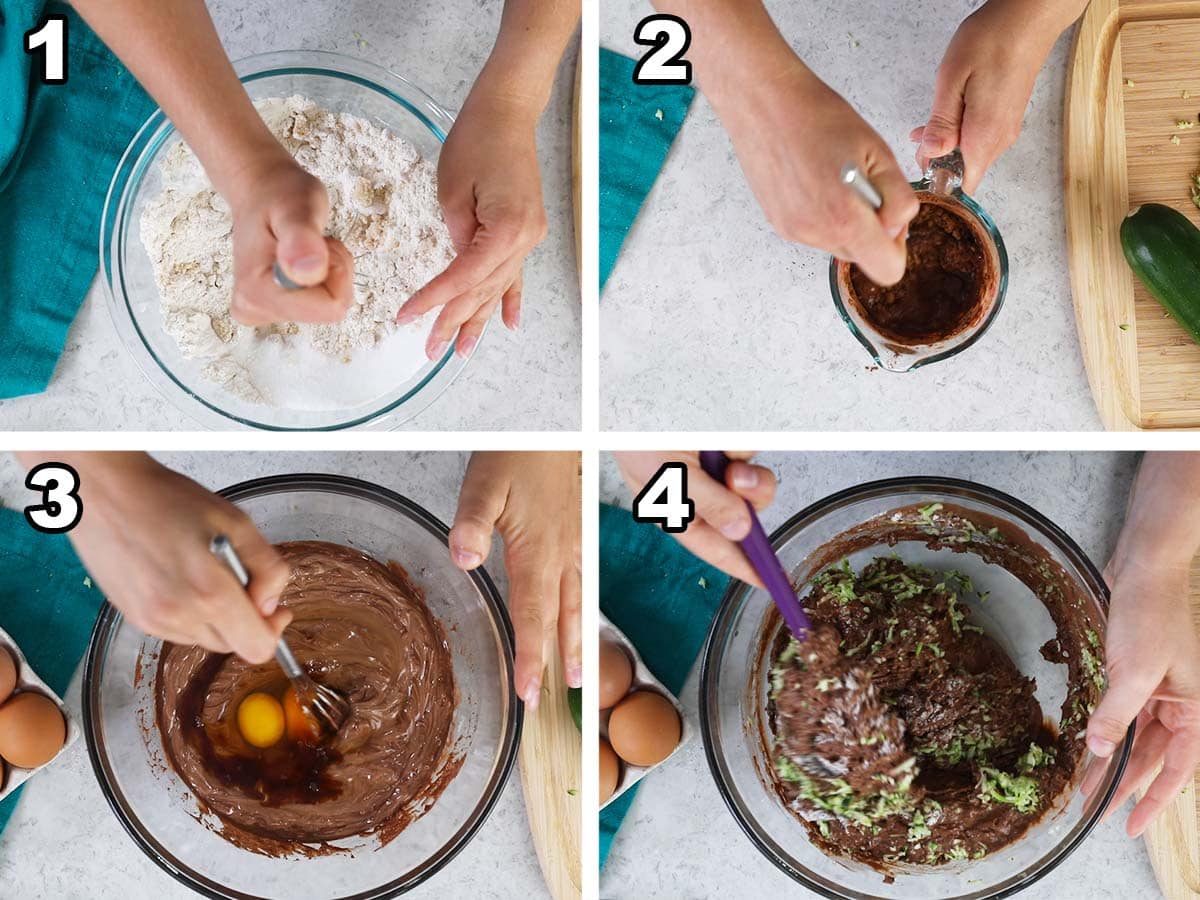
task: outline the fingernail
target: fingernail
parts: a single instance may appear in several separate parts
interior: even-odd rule
[[[519,327],[520,323],[520,312],[519,310],[511,316],[511,321],[506,323],[508,328],[512,331],[516,331]]]
[[[453,549],[453,556],[455,563],[462,568],[470,569],[479,565],[482,561],[481,555],[475,552],[461,549]]]
[[[540,679],[534,678],[527,682],[525,690],[522,695],[522,699],[529,710],[536,710],[540,700]]]
[[[290,262],[288,267],[293,273],[303,275],[314,274],[318,274],[324,262],[320,256],[310,255]]]
[[[898,225],[900,226],[895,226],[888,230],[889,236],[893,239],[895,239],[901,235],[904,231],[906,226],[904,225]]]
[[[720,526],[719,531],[726,537],[732,540],[739,541],[745,537],[746,531],[745,523],[738,521],[733,521]]]
[[[733,486],[740,490],[747,490],[752,489],[758,485],[759,481],[759,473],[754,467],[739,467],[734,470],[732,478]]]
[[[449,346],[449,341],[440,341],[427,350],[429,359],[436,361],[440,359],[446,352]]]
[[[410,324],[416,321],[418,317],[418,315],[414,313],[401,311],[396,318],[396,323],[399,325],[405,325]]]
[[[477,345],[478,341],[476,337],[471,336],[466,338],[458,343],[456,351],[459,356],[465,358],[469,356],[473,352]]]
[[[273,597],[268,599],[263,603],[262,610],[264,615],[269,616],[275,612],[278,607],[279,601],[279,597]]]
[[[1089,736],[1087,740],[1087,745],[1090,751],[1095,755],[1102,758],[1109,758],[1116,749],[1115,743],[1104,738]]]
[[[568,671],[566,676],[568,686],[572,688],[578,688],[582,686],[582,667],[577,665],[571,667]]]

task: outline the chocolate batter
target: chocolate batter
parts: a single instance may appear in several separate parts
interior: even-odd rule
[[[1095,627],[1063,571],[1020,531],[976,513],[937,505],[893,511],[862,525],[825,550],[845,554],[881,543],[922,540],[932,547],[972,552],[1009,570],[1038,593],[1058,627],[1058,636],[1042,652],[1049,659],[1067,662],[1070,675],[1060,728],[1043,720],[1031,679],[1024,678],[1001,648],[973,623],[964,599],[975,591],[963,576],[911,566],[893,557],[878,557],[860,572],[821,560],[803,602],[817,630],[804,644],[793,641],[774,616],[768,625],[771,680],[764,738],[775,768],[771,775],[780,797],[807,826],[813,841],[828,853],[848,856],[885,871],[898,863],[934,865],[986,855],[1016,840],[1049,809],[1074,778],[1082,756],[1086,721],[1104,685],[1100,644]]]
[[[423,595],[398,564],[384,565],[351,548],[323,542],[293,542],[278,548],[294,572],[280,602],[295,614],[286,636],[299,661],[315,679],[343,692],[351,700],[353,714],[337,734],[314,746],[285,737],[264,751],[247,744],[238,730],[235,713],[242,699],[259,690],[280,697],[289,683],[275,662],[252,666],[235,656],[210,653],[200,648],[166,644],[161,652],[156,683],[157,721],[169,762],[205,809],[222,821],[222,835],[242,847],[270,855],[335,849],[326,842],[373,833],[385,844],[431,807],[462,764],[451,749],[456,695],[450,651],[443,630],[424,603]]]
[[[968,220],[953,201],[934,194],[921,194],[919,212],[911,224],[907,244],[907,261],[905,274],[899,283],[890,287],[877,286],[854,264],[849,269],[849,300],[869,323],[888,339],[904,345],[932,344],[954,336],[977,323],[985,312],[988,300],[995,291],[994,268],[977,225]]]

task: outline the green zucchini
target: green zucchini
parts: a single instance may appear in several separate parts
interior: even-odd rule
[[[1134,273],[1154,297],[1196,341],[1200,344],[1200,231],[1178,210],[1159,204],[1145,204],[1128,216],[1121,225],[1120,233],[1123,250],[1127,261]]]
[[[568,688],[568,703],[572,718],[577,728],[582,733],[582,692],[580,688]]]

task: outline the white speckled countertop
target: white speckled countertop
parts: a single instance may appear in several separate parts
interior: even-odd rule
[[[772,453],[760,457],[781,479],[776,501],[761,517],[769,533],[803,507],[836,491],[871,480],[904,475],[927,474],[972,479],[1007,492],[1029,503],[1064,528],[1096,563],[1102,566],[1116,542],[1136,461],[1134,454],[1067,453],[856,453]],[[696,740],[642,782],[641,790],[615,841],[600,881],[600,896],[612,900],[667,898],[813,897],[767,861],[746,838],[726,808],[709,773],[701,741]],[[1161,897],[1144,845],[1124,836],[1122,813],[1094,830],[1084,843],[1057,868],[1019,896],[1031,900],[1119,900]],[[601,456],[600,500],[629,507],[629,495],[610,455]],[[694,669],[680,698],[694,722],[698,714],[698,672]]]
[[[197,896],[173,880],[134,845],[107,806],[92,771],[82,739],[61,758],[29,782],[15,814],[0,837],[0,897],[4,900],[77,900],[120,897],[124,900],[180,900]],[[156,453],[157,459],[215,490],[249,478],[292,472],[321,472],[341,474],[369,480],[407,496],[448,524],[452,520],[468,455],[455,453],[238,453]],[[474,839],[441,872],[406,896],[417,898],[464,897],[480,898],[547,897],[526,820],[519,771],[515,767],[500,800]],[[0,456],[0,503],[13,508],[29,503],[23,473],[7,453]],[[507,595],[507,580],[499,552],[494,551],[486,566],[503,596]],[[78,672],[65,698],[70,711],[80,714],[80,677]]]
[[[828,255],[780,240],[770,229],[744,179],[730,143],[705,98],[698,96],[616,265],[601,301],[601,425],[615,430],[1093,430],[1101,427],[1089,392],[1076,333],[1068,278],[1061,184],[1062,103],[1069,37],[1060,38],[1037,83],[1019,143],[992,168],[977,197],[1002,231],[1011,261],[1011,279],[1004,308],[984,340],[954,359],[905,375],[867,371],[872,361],[842,323],[829,296]],[[803,59],[866,118],[892,147],[906,174],[919,176],[907,134],[928,116],[936,67],[959,21],[980,4],[975,0],[916,0],[901,4],[883,0],[768,1],[769,10]],[[633,56],[645,51],[631,40],[635,23],[653,11],[647,0],[605,0],[601,11],[600,45]]]
[[[404,427],[423,430],[577,430],[580,426],[581,323],[571,191],[571,149],[576,42],[569,47],[537,135],[550,233],[526,264],[521,328],[514,335],[496,319],[471,363],[446,393]],[[234,59],[275,50],[308,49],[332,51],[364,59],[409,77],[443,105],[455,110],[461,105],[490,50],[498,28],[502,4],[460,0],[431,5],[410,0],[324,0],[317,2],[207,0],[228,54]],[[202,427],[164,401],[126,351],[110,320],[104,288],[95,282],[71,331],[49,389],[44,394],[0,402],[0,430],[193,430]]]

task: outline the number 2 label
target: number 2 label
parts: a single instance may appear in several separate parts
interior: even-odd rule
[[[687,496],[687,468],[683,462],[668,462],[663,464],[633,501],[633,518],[638,522],[657,524],[667,533],[680,533],[686,531],[688,524],[695,519],[695,503]]]
[[[40,57],[41,65],[40,80],[47,84],[63,84],[67,82],[67,64],[66,55],[68,24],[66,16],[61,14],[52,14],[45,17],[37,27],[24,34],[24,48],[27,53],[36,54]]]
[[[636,43],[655,47],[634,66],[633,81],[637,84],[674,84],[689,85],[692,80],[692,68],[690,62],[681,58],[690,46],[691,36],[689,27],[684,20],[676,16],[663,14],[648,16],[638,23],[633,37]]]
[[[41,464],[30,470],[25,481],[26,488],[41,494],[41,503],[28,506],[24,510],[25,518],[34,529],[44,533],[56,534],[68,532],[79,523],[83,510],[83,505],[78,493],[80,482],[77,472],[70,466],[63,463],[50,462]]]

